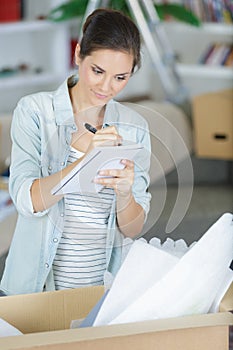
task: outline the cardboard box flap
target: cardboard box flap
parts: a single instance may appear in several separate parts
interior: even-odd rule
[[[233,323],[233,315],[230,313],[219,313],[217,314],[212,314],[188,316],[177,318],[139,322],[121,325],[116,325],[66,330],[40,333],[23,335],[23,336],[0,338],[0,349],[32,349],[35,347],[39,346],[47,348],[54,345],[53,350],[59,344],[61,349],[63,349],[62,344],[64,345],[64,349],[68,349],[68,344],[76,343],[72,349],[89,349],[93,347],[79,347],[79,345],[87,343],[97,349],[96,343],[102,339],[109,339],[114,343],[114,339],[118,339],[128,337],[139,337],[144,335],[147,339],[152,333],[154,337],[156,333],[159,338],[161,333],[167,333],[170,329],[175,335],[176,331],[181,333],[185,329],[193,330],[197,337],[198,332],[211,330],[215,334],[219,332],[227,334],[228,326]],[[102,341],[102,348],[97,348],[102,350],[104,344],[107,344]],[[124,347],[128,349],[131,347]]]
[[[72,320],[83,319],[96,304],[104,293],[104,286],[97,286],[97,287],[73,289],[59,291],[9,296],[0,298],[0,318],[2,318],[20,330],[24,334],[28,333],[50,331],[70,328],[70,324]],[[220,307],[220,311],[228,311],[233,309],[233,283],[231,285],[221,302]],[[162,325],[165,320],[160,320]],[[198,318],[197,314],[193,320]],[[182,320],[182,316],[181,318],[175,320]],[[201,315],[201,319],[203,319],[203,315]]]
[[[85,317],[102,296],[104,292],[104,287],[95,287],[22,295],[11,296],[0,298],[0,317],[6,320],[24,333],[35,332],[30,334],[0,338],[0,350],[9,349],[13,350],[21,349],[34,350],[39,348],[49,350],[61,349],[72,350],[87,350],[91,349],[100,350],[104,349],[119,350],[130,349],[139,350],[143,349],[154,350],[155,346],[157,350],[177,350],[182,349],[191,350],[227,350],[229,341],[229,325],[233,325],[233,314],[226,312],[198,315],[193,315],[167,319],[162,319],[118,325],[73,329],[61,329],[69,328],[71,320]],[[223,299],[223,302],[231,296],[227,293]]]
[[[225,294],[220,304],[219,310],[220,312],[229,311],[233,311],[233,282]]]
[[[0,298],[0,318],[2,318],[20,330],[24,334],[28,333],[48,331],[58,330],[70,328],[70,322],[75,319],[84,318],[105,292],[103,286],[97,286],[99,287],[72,289],[52,292],[48,292],[20,295],[8,296]]]

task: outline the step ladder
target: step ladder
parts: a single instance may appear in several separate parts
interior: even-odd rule
[[[151,59],[152,64],[158,75],[163,89],[166,100],[179,106],[184,110],[186,114],[190,115],[190,106],[188,90],[184,86],[178,73],[177,74],[175,56],[163,26],[155,8],[153,0],[125,0],[133,17],[135,20]],[[83,24],[84,24],[86,17],[93,11],[98,8],[108,7],[109,1],[107,0],[89,0],[83,20]]]

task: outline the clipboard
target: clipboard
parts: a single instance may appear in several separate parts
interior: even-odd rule
[[[73,193],[78,193],[99,192],[103,186],[99,184],[95,184],[93,181],[98,174],[99,170],[110,169],[122,169],[125,167],[121,162],[122,159],[126,159],[133,160],[137,153],[145,148],[140,144],[129,144],[125,144],[118,146],[108,146],[96,147],[67,175],[53,188],[51,192],[53,195]]]

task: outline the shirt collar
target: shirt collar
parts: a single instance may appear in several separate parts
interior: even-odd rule
[[[68,84],[68,79],[66,79],[55,92],[54,95],[53,100],[53,104],[55,115],[55,117],[57,125],[73,125],[74,123],[73,111],[69,93]]]
[[[117,108],[116,109],[117,102],[112,99],[107,103],[104,117],[103,126],[103,127],[107,125],[113,125],[118,123],[119,121],[119,112]]]

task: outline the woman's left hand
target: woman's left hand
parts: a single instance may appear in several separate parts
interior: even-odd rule
[[[94,183],[100,184],[106,187],[114,189],[117,195],[122,196],[127,196],[132,193],[131,192],[132,187],[134,180],[134,162],[126,159],[124,159],[120,162],[125,165],[124,169],[108,169],[102,170],[97,174],[104,177],[103,178],[99,177],[94,179]]]

